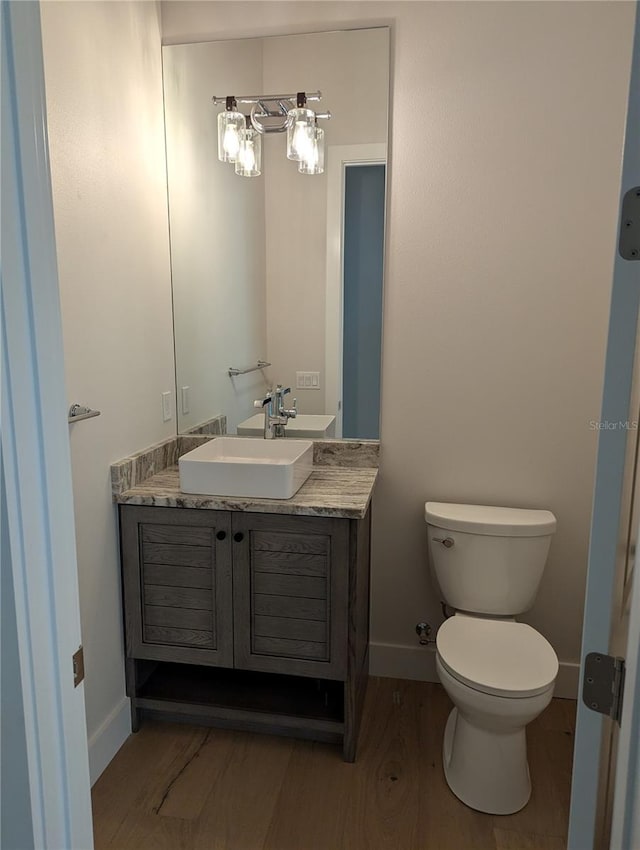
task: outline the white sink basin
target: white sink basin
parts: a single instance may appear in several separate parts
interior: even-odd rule
[[[335,436],[335,415],[322,415],[300,414],[294,419],[290,419],[285,428],[286,437],[313,439],[331,438]],[[259,413],[238,424],[237,433],[242,436],[256,436],[263,437],[264,429],[264,414]]]
[[[311,474],[313,461],[313,443],[305,440],[261,439],[234,437],[220,437],[207,442],[179,458],[180,485],[182,492],[221,496],[285,499],[291,498]]]

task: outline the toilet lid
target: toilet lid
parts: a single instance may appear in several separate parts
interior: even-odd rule
[[[548,689],[554,683],[559,668],[557,656],[549,642],[529,625],[509,620],[494,620],[455,614],[444,622],[437,631],[436,646],[440,661],[452,676],[475,689],[491,694],[509,697],[523,697],[536,695]]]

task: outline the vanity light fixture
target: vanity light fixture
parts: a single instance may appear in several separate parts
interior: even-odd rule
[[[298,166],[298,171],[303,174],[321,174],[324,170],[324,130],[318,126],[314,126],[308,134],[308,142]]]
[[[321,174],[324,170],[324,130],[317,125],[318,119],[331,119],[331,112],[316,112],[308,107],[307,103],[321,100],[322,94],[318,91],[310,93],[300,92],[292,94],[211,97],[214,105],[225,103],[225,108],[218,116],[218,157],[221,162],[235,163],[235,173],[241,176],[258,176],[261,172],[261,137],[266,134],[287,132],[287,158],[297,162],[299,172],[303,174]],[[238,109],[238,104],[251,104],[250,114],[245,116]]]
[[[240,130],[239,137],[239,149],[237,158],[235,162],[235,174],[249,177],[261,175],[261,164],[262,152],[261,137],[255,129],[249,128]]]
[[[220,161],[232,163],[236,162],[240,147],[240,132],[246,128],[245,116],[237,110],[237,104],[235,98],[227,96],[225,110],[218,115],[218,157]]]

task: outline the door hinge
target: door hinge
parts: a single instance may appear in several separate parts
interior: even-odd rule
[[[84,669],[84,660],[83,647],[80,646],[72,658],[73,665],[74,687],[76,687],[83,681],[85,672]]]
[[[585,659],[582,698],[587,707],[597,712],[607,715],[619,723],[621,718],[625,675],[625,659],[594,652],[586,655]]]
[[[627,190],[622,201],[620,219],[620,229],[618,250],[623,259],[634,261],[640,260],[640,185]]]

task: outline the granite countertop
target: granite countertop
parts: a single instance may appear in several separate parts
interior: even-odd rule
[[[376,467],[355,467],[320,465],[314,467],[311,475],[297,493],[290,499],[243,498],[214,496],[183,493],[180,489],[178,466],[172,465],[113,496],[116,501],[121,504],[209,509],[296,515],[325,516],[359,519],[363,519],[370,503],[378,471]]]

